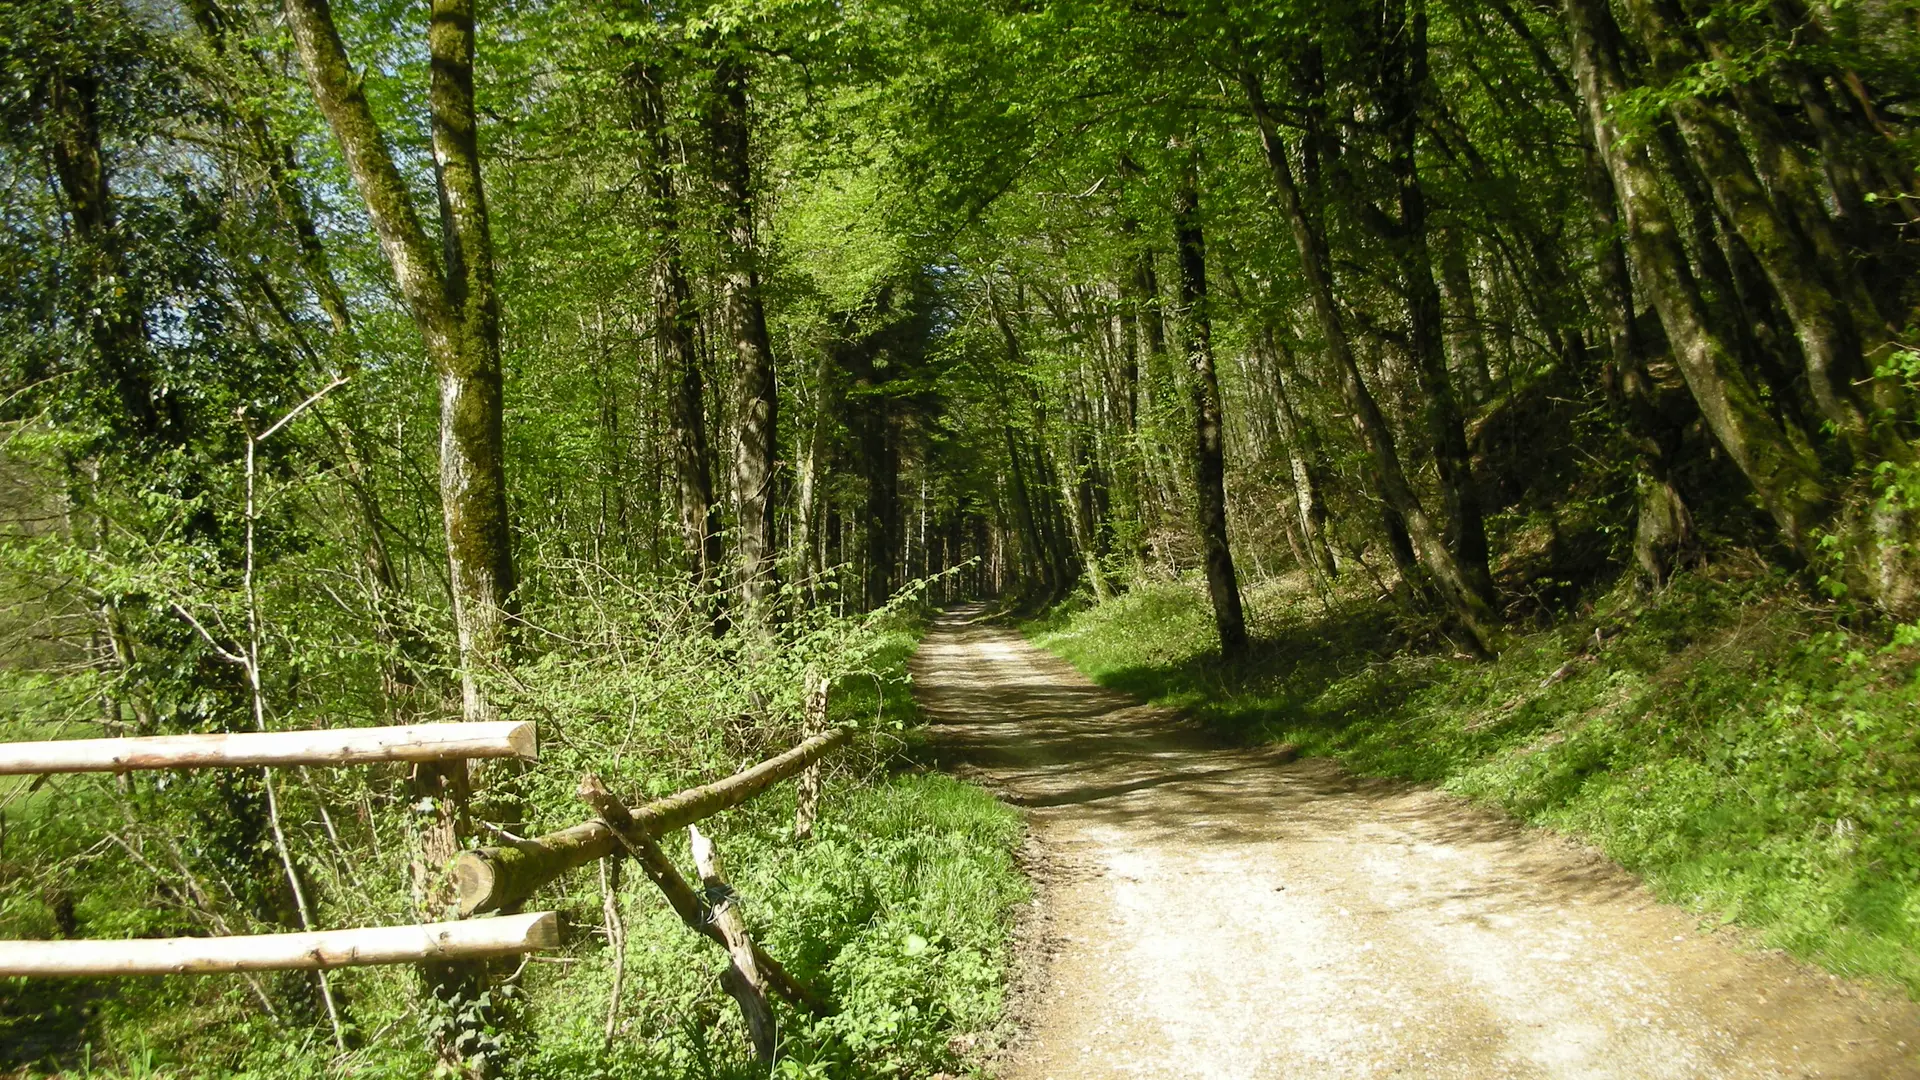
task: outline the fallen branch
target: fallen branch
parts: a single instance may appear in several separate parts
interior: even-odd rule
[[[620,845],[609,825],[598,818],[531,840],[464,851],[454,862],[453,873],[459,894],[459,912],[464,915],[501,910],[526,900],[538,888],[570,870],[620,851]],[[677,793],[628,812],[631,825],[621,831],[630,841],[651,840],[739,804],[795,774],[848,741],[852,731],[842,728],[811,737],[784,753],[717,782]]]
[[[598,778],[590,774],[581,781],[577,794],[614,829],[615,842],[630,854],[659,889],[677,915],[691,929],[725,947],[728,943],[712,922],[707,902],[685,879],[652,837],[632,837],[634,819],[626,807],[608,792]],[[772,991],[814,1017],[832,1014],[833,1003],[789,974],[780,963],[755,944],[752,948],[755,965]]]
[[[765,994],[765,982],[756,960],[758,951],[735,904],[735,895],[724,878],[717,849],[696,825],[689,825],[688,830],[693,858],[703,883],[703,893],[712,903],[707,923],[717,932],[729,955],[730,965],[721,978],[722,986],[740,1008],[757,1061],[767,1062],[773,1059],[776,1046],[776,1024]]]

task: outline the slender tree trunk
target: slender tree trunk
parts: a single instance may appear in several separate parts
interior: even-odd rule
[[[747,72],[722,41],[709,95],[708,124],[715,164],[715,182],[725,217],[721,236],[724,321],[732,337],[738,364],[738,383],[733,483],[738,525],[737,543],[743,614],[748,626],[764,628],[774,622],[778,582],[775,540],[775,485],[778,399],[775,381],[775,365],[762,302],[751,181]]]
[[[1334,297],[1329,255],[1323,238],[1310,222],[1258,77],[1251,67],[1243,65],[1238,73],[1259,131],[1265,156],[1284,212],[1294,235],[1311,301],[1349,406],[1352,421],[1371,462],[1373,476],[1388,511],[1390,542],[1397,526],[1405,529],[1406,543],[1392,543],[1397,557],[1409,546],[1482,654],[1496,655],[1506,642],[1490,596],[1479,589],[1473,573],[1447,548],[1440,529],[1421,504],[1405,474],[1390,429],[1360,371]]]
[[[1038,584],[1049,599],[1055,595],[1057,586],[1050,557],[1039,530],[1035,509],[1025,474],[1024,454],[1014,427],[1004,424],[1002,430],[1009,463],[1010,492],[1028,580]]]
[[[886,605],[895,585],[895,565],[903,535],[898,484],[899,459],[893,419],[884,394],[876,392],[879,381],[873,368],[871,347],[857,344],[852,351],[860,362],[855,369],[853,383],[862,393],[857,414],[857,437],[861,471],[866,487],[864,605],[869,611]]]
[[[666,389],[668,421],[683,555],[697,588],[706,593],[717,582],[722,560],[719,508],[714,497],[706,419],[705,392],[696,339],[699,315],[685,269],[681,246],[679,201],[672,170],[672,144],[660,70],[650,62],[638,61],[627,71],[636,125],[646,144],[646,158],[641,164],[650,195],[650,227],[654,250],[653,295],[656,348]]]
[[[1211,601],[1223,652],[1230,657],[1243,651],[1246,645],[1245,619],[1227,529],[1222,405],[1213,351],[1211,316],[1208,303],[1204,238],[1199,215],[1196,164],[1190,161],[1176,196],[1174,224],[1180,271],[1180,300],[1191,376],[1195,431],[1193,454],[1199,528]]]
[[[1675,126],[1668,122],[1656,125],[1648,148],[1657,169],[1663,168],[1680,198],[1667,206],[1669,215],[1681,220],[1692,244],[1695,291],[1700,295],[1706,325],[1727,344],[1732,356],[1757,378],[1756,388],[1765,387],[1764,402],[1777,425],[1799,454],[1810,457],[1815,453],[1807,433],[1811,419],[1804,386],[1797,378],[1797,365],[1783,364],[1782,342],[1769,322],[1753,307],[1753,301],[1771,302],[1763,278],[1743,255],[1744,243],[1720,220],[1708,183]]]
[[[1388,538],[1398,560],[1409,547],[1438,588],[1478,651],[1495,656],[1506,641],[1490,596],[1476,587],[1475,575],[1446,547],[1446,540],[1413,491],[1394,445],[1394,435],[1361,373],[1332,292],[1331,262],[1323,236],[1312,227],[1292,169],[1253,67],[1242,65],[1239,80],[1260,131],[1260,142],[1296,246],[1311,301],[1362,446],[1373,465],[1373,478],[1388,512]],[[1404,542],[1393,533],[1404,527]]]
[[[1100,546],[1095,535],[1098,529],[1091,489],[1094,482],[1092,461],[1085,451],[1085,433],[1077,423],[1069,431],[1069,459],[1073,467],[1061,475],[1061,498],[1067,513],[1074,545],[1079,551],[1082,564],[1096,603],[1103,603],[1111,598],[1111,591],[1101,561]]]
[[[1427,83],[1427,25],[1424,0],[1406,0],[1411,13],[1401,11],[1402,0],[1388,0],[1385,9],[1393,15],[1387,26],[1387,70],[1382,103],[1390,133],[1389,165],[1396,182],[1399,219],[1389,240],[1397,250],[1407,305],[1410,343],[1418,374],[1448,528],[1445,539],[1475,593],[1490,598],[1493,593],[1487,537],[1462,416],[1449,379],[1443,334],[1441,296],[1435,280],[1428,231],[1426,199],[1416,162],[1419,104]]]
[[[828,455],[832,420],[838,408],[837,378],[836,347],[821,350],[815,378],[813,415],[797,471],[791,545],[794,574],[807,585],[810,595],[816,595],[823,566],[815,536],[815,524],[820,512],[821,471]]]
[[[1275,400],[1275,419],[1279,436],[1287,452],[1295,496],[1297,521],[1307,568],[1327,584],[1337,575],[1337,565],[1326,536],[1327,515],[1319,478],[1311,455],[1314,449],[1293,405],[1293,397],[1286,368],[1291,358],[1280,348],[1271,325],[1262,328],[1262,343],[1273,361],[1272,384]]]
[[[1044,550],[1044,558],[1050,563],[1053,586],[1048,599],[1054,602],[1064,597],[1077,579],[1078,569],[1073,554],[1070,528],[1057,494],[1061,489],[1059,472],[1053,465],[1048,446],[1046,415],[1040,401],[1034,400],[1035,429],[1031,447],[1034,483],[1029,490],[1035,501],[1036,522]]]
[[[1049,604],[1061,595],[1067,584],[1062,575],[1055,542],[1048,532],[1045,506],[1039,496],[1046,490],[1045,470],[1038,446],[1029,456],[1013,424],[1004,422],[1002,429],[1009,460],[1011,495],[1029,581],[1039,583]],[[988,296],[990,313],[1002,335],[1009,370],[1017,373],[1023,362],[1018,338],[1007,315],[1001,308],[990,284]],[[1003,385],[999,395],[1003,411],[1012,409]],[[1029,483],[1025,474],[1029,459],[1034,467],[1034,483]]]
[[[1164,537],[1170,520],[1179,518],[1182,492],[1177,472],[1168,466],[1169,449],[1162,441],[1166,434],[1165,417],[1176,394],[1167,337],[1162,297],[1151,251],[1141,250],[1134,261],[1129,285],[1132,292],[1137,322],[1144,331],[1144,419],[1135,426],[1145,489],[1151,493],[1152,513],[1142,528],[1153,538],[1149,546],[1155,548],[1170,572],[1173,568],[1172,553]]]
[[[1492,401],[1493,390],[1485,341],[1481,331],[1478,311],[1462,237],[1455,233],[1447,237],[1442,251],[1440,283],[1442,299],[1449,314],[1447,337],[1452,368],[1466,392],[1467,400],[1477,408]]]

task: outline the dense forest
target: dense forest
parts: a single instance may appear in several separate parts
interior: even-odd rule
[[[980,792],[922,769],[903,661],[930,606],[984,597],[1027,612],[1121,609],[1171,589],[1198,599],[1176,617],[1196,687],[1270,663],[1279,642],[1495,672],[1556,634],[1598,650],[1676,594],[1730,623],[1751,604],[1791,610],[1793,638],[1838,642],[1806,686],[1835,666],[1909,711],[1920,585],[1920,9],[1910,0],[1502,0],[858,2],[19,0],[0,9],[0,576],[0,723],[11,740],[525,719],[541,724],[540,763],[7,778],[0,782],[0,937],[31,939],[181,936],[428,921],[450,913],[453,855],[577,822],[583,771],[634,799],[664,795],[777,753],[799,738],[809,674],[831,681],[834,721],[858,727],[812,840],[790,836],[791,800],[721,819],[759,933],[839,1002],[828,1016],[783,1015],[785,1075],[923,1075],[966,1067],[1000,1022],[1019,821]],[[606,864],[547,887],[576,930],[563,956],[459,971],[401,968],[172,980],[0,981],[0,1071],[175,1075],[749,1075],[745,1046],[711,972],[720,956]],[[1800,779],[1905,806],[1917,753],[1910,711],[1851,759]],[[1890,812],[1874,834],[1873,874],[1913,880],[1911,811]],[[1446,774],[1372,748],[1371,765],[1432,780]],[[1563,648],[1524,681],[1562,683],[1574,668]],[[1255,600],[1282,589],[1295,628]]]

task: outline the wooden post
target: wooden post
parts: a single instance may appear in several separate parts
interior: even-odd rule
[[[696,825],[689,825],[688,830],[693,858],[703,883],[705,896],[712,905],[707,922],[718,931],[732,961],[722,977],[722,985],[739,1005],[758,1061],[772,1061],[776,1046],[776,1030],[773,1016],[765,995],[765,985],[756,962],[756,950],[741,915],[734,905],[734,894],[724,878],[718,853],[710,839],[701,833]]]
[[[816,761],[807,766],[798,777],[796,811],[794,834],[796,841],[810,838],[818,813],[818,802],[822,785],[821,766]],[[824,731],[826,727],[829,681],[817,671],[809,670],[806,675],[806,688],[804,708],[803,737],[810,738]]]
[[[33,742],[0,743],[0,775],[13,775],[256,766],[338,766],[400,761],[420,762],[509,757],[538,759],[535,725],[530,722],[498,721],[274,732],[246,732]]]
[[[347,929],[268,935],[150,939],[33,941],[0,941],[0,977],[46,977],[211,974],[279,970],[321,970],[349,966],[487,959],[557,947],[561,938],[558,916],[552,911],[528,914],[420,925]]]

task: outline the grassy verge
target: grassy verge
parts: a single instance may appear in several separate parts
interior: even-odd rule
[[[1351,598],[1328,607],[1299,591],[1273,584],[1248,590],[1257,642],[1246,660],[1229,666],[1219,662],[1207,602],[1196,586],[1154,584],[1096,609],[1059,610],[1027,627],[1031,636],[1104,684],[1189,710],[1207,723],[1251,741],[1290,741],[1360,772],[1431,783],[1593,842],[1646,880],[1664,898],[1759,930],[1765,940],[1840,973],[1891,980],[1920,996],[1920,690],[1913,650],[1844,629],[1828,611],[1776,578],[1725,569],[1684,577],[1651,601],[1616,591],[1582,615],[1526,637],[1495,664],[1398,647],[1380,608]]]

